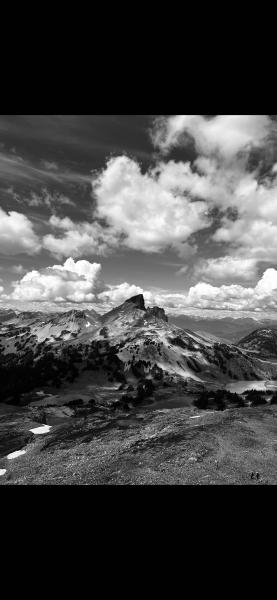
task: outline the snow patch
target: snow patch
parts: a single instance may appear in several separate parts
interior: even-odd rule
[[[52,426],[48,425],[43,425],[29,430],[36,435],[39,435],[44,434],[49,432]]]
[[[9,459],[10,460],[22,455],[26,453],[26,450],[19,450],[17,451],[16,451],[7,455],[7,459]]]
[[[5,474],[7,470],[5,469],[0,469],[0,476],[1,476]]]
[[[197,415],[195,416],[191,416],[190,419],[195,419],[200,418],[203,416],[201,415]]]

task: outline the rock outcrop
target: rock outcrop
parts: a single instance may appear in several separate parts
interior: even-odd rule
[[[130,303],[134,304],[135,307],[141,310],[146,310],[145,307],[144,298],[143,294],[139,294],[137,295],[132,297],[125,301],[125,303]]]
[[[151,308],[147,308],[146,313],[146,317],[148,317],[151,319],[155,319],[162,320],[166,322],[168,322],[168,318],[163,308],[162,308],[155,306]]]

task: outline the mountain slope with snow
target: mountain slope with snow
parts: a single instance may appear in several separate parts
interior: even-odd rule
[[[2,378],[4,394],[9,394],[11,388],[20,391],[20,385],[13,382],[17,378],[22,378],[26,390],[41,385],[63,386],[66,381],[72,381],[84,371],[89,371],[92,379],[101,371],[101,381],[113,380],[118,382],[151,379],[161,381],[164,377],[174,381],[192,381],[204,384],[212,381],[225,383],[230,380],[270,379],[276,377],[277,364],[268,360],[262,360],[244,340],[240,346],[216,341],[211,335],[207,337],[178,327],[169,322],[163,310],[159,307],[145,308],[143,295],[137,295],[103,315],[90,311],[81,311],[75,310],[47,315],[38,312],[27,316],[23,313],[2,323],[0,330],[0,374]]]

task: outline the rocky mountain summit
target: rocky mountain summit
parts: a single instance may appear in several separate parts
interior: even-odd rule
[[[132,297],[126,300],[124,304],[128,304],[130,303],[134,305],[137,308],[141,310],[146,310],[145,305],[144,298],[143,294],[139,294],[137,295]]]

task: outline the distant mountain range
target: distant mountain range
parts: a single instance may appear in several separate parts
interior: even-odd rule
[[[223,339],[235,335],[241,325],[240,332],[236,337],[242,337],[242,324],[230,319],[209,322],[210,330],[206,335],[197,333],[190,328],[185,329],[173,323],[173,317],[169,321],[163,309],[158,307],[145,308],[143,295],[138,294],[102,316],[92,310],[74,310],[54,313],[6,311],[0,311],[0,374],[2,399],[18,399],[23,392],[43,386],[52,386],[60,388],[68,382],[73,381],[85,371],[91,372],[90,377],[100,377],[102,382],[111,381],[124,385],[154,380],[167,382],[180,380],[204,386],[207,382],[239,379],[268,379],[276,377],[277,365],[260,359],[259,355],[252,351],[256,341],[244,339],[237,345],[216,339],[216,335],[224,333]],[[181,322],[202,330],[208,321],[187,319]],[[277,336],[277,331],[272,330],[271,338]],[[248,318],[246,327],[252,325],[252,320]],[[262,339],[258,332],[255,339]]]
[[[238,341],[253,331],[259,328],[264,328],[277,329],[277,320],[264,319],[258,321],[249,317],[245,318],[226,317],[214,319],[210,319],[185,315],[179,315],[169,317],[169,322],[179,327],[192,329],[193,331],[205,334],[211,334],[222,340],[233,343]]]

